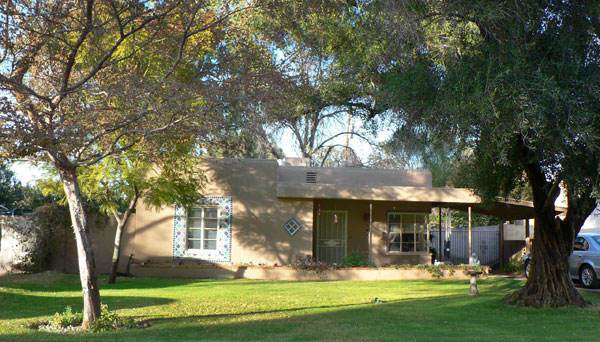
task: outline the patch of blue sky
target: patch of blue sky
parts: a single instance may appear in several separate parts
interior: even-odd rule
[[[390,139],[395,131],[395,126],[388,115],[374,117],[372,125],[366,125],[362,119],[357,117],[352,117],[350,124],[352,132],[359,133],[370,140],[367,140],[355,134],[350,134],[349,147],[353,149],[362,162],[366,162],[375,149],[377,144],[380,144]],[[291,129],[286,127],[275,129],[271,128],[266,131],[274,138],[275,142],[283,151],[286,157],[299,157],[301,154],[297,142]],[[338,133],[347,131],[347,117],[343,114],[339,120],[327,120],[321,129],[323,140]],[[347,134],[341,134],[329,141],[326,146],[334,145],[345,146],[347,137]]]

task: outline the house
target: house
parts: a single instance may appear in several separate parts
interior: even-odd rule
[[[320,168],[298,165],[297,161],[279,162],[273,160],[227,159],[209,159],[198,163],[207,178],[202,200],[192,208],[184,208],[177,205],[156,210],[145,208],[143,201],[138,204],[135,217],[128,225],[123,244],[123,256],[133,254],[135,259],[157,263],[190,260],[202,263],[286,265],[305,258],[314,258],[329,263],[340,263],[350,253],[358,253],[378,265],[431,263],[432,250],[440,247],[431,245],[429,215],[435,207],[446,207],[494,215],[508,219],[533,218],[532,204],[527,202],[505,202],[494,208],[481,207],[479,198],[468,189],[433,188],[430,171],[414,170],[406,171],[357,168]],[[128,259],[122,256],[121,269]]]

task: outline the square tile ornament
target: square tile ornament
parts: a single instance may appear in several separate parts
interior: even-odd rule
[[[302,227],[296,220],[296,219],[292,217],[285,223],[284,223],[283,227],[288,233],[292,238]]]
[[[185,260],[185,259],[202,261],[217,262],[231,262],[232,226],[233,214],[232,201],[232,197],[216,197],[209,196],[202,197],[197,206],[209,206],[218,208],[218,217],[219,225],[217,228],[217,246],[216,250],[188,250],[187,245],[187,213],[184,207],[176,205],[174,211],[173,244],[173,259],[178,260]]]

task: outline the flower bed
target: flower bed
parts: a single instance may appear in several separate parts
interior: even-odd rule
[[[243,265],[197,264],[179,264],[167,263],[157,264],[147,263],[145,264],[132,264],[131,269],[133,276],[154,277],[217,278],[251,279],[308,281],[313,280],[333,281],[344,280],[429,280],[433,278],[456,279],[469,279],[462,270],[473,270],[473,266],[462,265],[458,266],[442,265],[417,265],[413,266],[407,265],[383,267],[358,267],[338,268],[334,266],[329,267],[311,268],[291,266],[265,266]],[[480,269],[484,272],[485,277],[489,271],[489,267],[481,265]]]

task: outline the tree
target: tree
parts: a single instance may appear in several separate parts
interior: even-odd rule
[[[532,274],[523,288],[504,297],[507,303],[525,306],[585,306],[586,302],[575,289],[569,277],[568,258],[572,250],[573,241],[587,217],[597,205],[600,186],[600,124],[596,118],[600,108],[600,43],[600,4],[592,1],[518,1],[506,2],[466,1],[433,1],[405,1],[406,6],[394,10],[384,3],[373,2],[369,9],[381,15],[379,20],[389,24],[386,34],[403,23],[394,18],[412,18],[418,25],[413,36],[402,41],[394,40],[386,50],[402,49],[404,53],[388,60],[379,77],[377,102],[393,109],[401,123],[414,127],[425,125],[435,133],[432,137],[451,137],[459,141],[460,149],[468,152],[463,158],[470,167],[469,178],[478,193],[488,201],[492,201],[498,196],[508,196],[524,177],[531,188],[535,217]],[[567,193],[567,208],[565,217],[557,217],[554,203],[562,188]]]
[[[282,2],[272,6],[266,6],[263,12],[255,12],[251,25],[232,39],[230,49],[244,51],[243,55],[252,58],[237,65],[231,76],[256,82],[239,82],[229,87],[230,99],[239,99],[227,103],[228,114],[234,122],[242,123],[238,131],[255,142],[267,156],[271,155],[279,159],[283,157],[272,138],[289,133],[300,156],[306,158],[310,165],[332,165],[338,162],[331,156],[338,156],[343,150],[344,160],[358,161],[351,146],[348,157],[345,151],[346,145],[338,141],[348,137],[370,143],[373,131],[354,129],[348,123],[348,117],[366,116],[371,108],[361,98],[363,94],[362,85],[341,67],[332,47],[340,44],[351,46],[353,37],[338,35],[329,35],[331,28],[353,14],[345,12],[342,2],[309,1],[305,2]],[[238,119],[239,112],[252,113],[253,123]],[[246,139],[234,140],[247,145]],[[260,70],[260,79],[256,79],[256,70]],[[352,26],[346,21],[344,28]]]
[[[243,2],[225,2],[214,4],[201,1],[130,1],[88,0],[79,2],[59,1],[48,3],[21,1],[8,2],[1,7],[0,89],[4,92],[0,107],[0,153],[13,158],[48,159],[57,168],[64,186],[76,238],[81,282],[84,300],[83,327],[87,328],[100,314],[100,299],[92,249],[83,208],[77,170],[97,163],[109,156],[116,155],[137,145],[142,149],[146,143],[155,139],[174,139],[206,133],[212,120],[206,120],[217,104],[213,90],[219,85],[214,62],[222,24],[224,20],[254,4]]]
[[[108,283],[115,284],[120,257],[121,240],[128,221],[140,198],[144,198],[144,202],[147,207],[157,208],[175,203],[185,206],[194,205],[200,196],[200,191],[204,178],[200,171],[195,168],[195,160],[188,147],[177,144],[172,148],[158,153],[143,154],[139,153],[133,148],[121,154],[107,158],[96,164],[88,167],[79,169],[77,173],[82,195],[87,199],[98,205],[101,213],[114,217],[117,223],[113,248],[112,265]],[[57,175],[50,173],[47,178],[37,183],[44,194],[62,197],[60,201],[66,203],[62,183]]]
[[[0,204],[10,209],[14,208],[17,203],[23,198],[23,188],[20,182],[16,178],[13,171],[9,168],[9,164],[6,162],[0,162]]]

